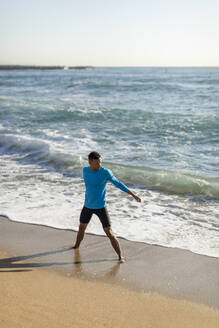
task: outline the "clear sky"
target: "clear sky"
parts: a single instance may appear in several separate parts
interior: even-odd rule
[[[0,0],[0,64],[57,65],[127,66],[219,66],[219,0]]]

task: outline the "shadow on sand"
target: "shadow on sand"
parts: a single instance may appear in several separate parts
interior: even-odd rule
[[[51,255],[53,255],[70,251],[74,251],[71,247],[60,249],[54,251],[50,251],[33,254],[29,255],[13,257],[6,258],[0,259],[0,269],[9,269],[7,270],[0,270],[0,273],[7,272],[19,272],[32,271],[31,268],[42,267],[60,266],[69,265],[76,265],[80,267],[80,269],[82,264],[89,264],[108,262],[117,262],[118,264],[118,260],[114,259],[110,259],[88,260],[81,260],[79,250],[75,250],[74,260],[73,261],[65,262],[57,262],[59,261],[51,262],[34,262],[22,263],[23,261],[30,260],[35,258],[39,258]]]

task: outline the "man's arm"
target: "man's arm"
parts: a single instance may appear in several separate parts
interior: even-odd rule
[[[130,192],[129,188],[116,178],[110,170],[108,170],[109,176],[109,181],[111,182],[118,188],[125,192],[126,192],[134,198],[137,202],[141,202],[141,199],[131,191]]]

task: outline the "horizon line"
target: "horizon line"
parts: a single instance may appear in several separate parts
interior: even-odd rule
[[[59,69],[66,68],[113,68],[162,68],[219,68],[219,65],[215,66],[216,65],[115,65],[65,65],[58,65],[60,64],[54,65],[48,65],[44,64],[40,65],[36,64],[0,64],[0,68],[17,68],[15,67],[22,68],[55,68]]]

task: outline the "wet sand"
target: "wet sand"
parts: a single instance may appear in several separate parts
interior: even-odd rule
[[[0,229],[1,233],[0,244],[0,276],[1,310],[0,319],[1,327],[56,327],[110,327],[114,325],[118,327],[212,327],[217,327],[219,320],[219,259],[198,255],[184,250],[167,248],[132,242],[120,239],[126,258],[126,263],[120,265],[109,241],[106,237],[86,235],[80,250],[74,250],[69,247],[75,241],[76,232],[61,230],[35,225],[13,222],[0,217]]]

